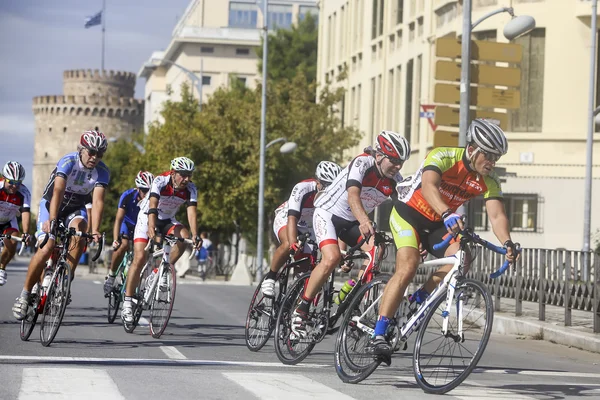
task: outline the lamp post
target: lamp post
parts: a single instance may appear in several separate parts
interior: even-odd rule
[[[280,152],[286,154],[293,152],[297,148],[297,144],[293,142],[288,142],[286,138],[281,137],[270,142],[264,146],[261,145],[261,166],[259,174],[259,187],[258,210],[259,217],[258,221],[257,240],[257,260],[256,281],[259,282],[262,278],[262,269],[264,238],[264,197],[265,175],[265,169],[264,165],[265,161],[264,156],[267,148],[279,142],[284,142],[280,148]],[[261,144],[264,142],[264,136],[261,135]]]
[[[460,106],[459,115],[459,147],[464,147],[466,144],[466,132],[469,124],[470,104],[470,85],[471,81],[470,77],[471,33],[476,26],[488,18],[494,15],[505,12],[509,13],[513,18],[504,28],[504,35],[508,40],[512,40],[520,36],[529,32],[535,28],[535,21],[533,17],[527,16],[515,16],[514,11],[512,7],[504,7],[493,11],[483,16],[472,24],[471,19],[472,9],[471,0],[463,0],[463,24],[461,54]]]
[[[200,78],[195,73],[188,69],[170,60],[166,59],[153,59],[150,61],[158,63],[166,63],[176,67],[183,71],[193,82],[196,86],[198,92],[199,98],[199,110],[202,111],[202,94],[203,86],[202,82],[203,70],[203,58],[201,61]]]
[[[586,281],[588,277],[589,258],[591,235],[591,211],[592,189],[592,170],[593,154],[594,122],[594,118],[600,111],[600,106],[594,109],[595,101],[595,83],[596,65],[597,19],[597,0],[592,0],[591,26],[590,67],[589,94],[589,101],[588,110],[589,114],[588,121],[588,128],[586,146],[586,165],[585,188],[584,211],[584,224],[583,247],[584,256],[583,273],[583,277]]]

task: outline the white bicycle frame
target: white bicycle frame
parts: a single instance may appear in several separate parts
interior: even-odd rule
[[[423,262],[418,266],[442,266],[453,264],[452,268],[446,275],[443,280],[432,292],[423,304],[421,304],[417,311],[400,329],[400,341],[407,342],[408,338],[420,325],[427,314],[431,305],[442,295],[446,293],[446,305],[445,310],[442,314],[442,334],[446,335],[448,331],[448,319],[456,285],[458,275],[461,268],[464,254],[464,250],[459,250],[455,255],[438,259]],[[374,329],[362,323],[361,319],[375,307],[381,300],[383,293],[376,299],[362,315],[352,317],[358,328],[371,335],[374,335]],[[460,300],[458,307],[458,334],[462,339],[463,335],[462,312],[462,300]],[[408,306],[406,299],[403,299],[399,308],[396,313],[397,316],[404,317]],[[398,321],[398,325],[401,325],[401,321]]]

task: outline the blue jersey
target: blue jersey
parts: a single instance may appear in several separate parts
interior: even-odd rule
[[[52,198],[55,180],[58,175],[66,180],[66,188],[64,196],[59,209],[60,212],[73,211],[84,208],[89,199],[91,194],[96,186],[106,187],[109,183],[110,175],[109,171],[106,165],[101,161],[92,169],[87,168],[81,163],[79,152],[74,152],[66,155],[59,160],[50,177],[43,194],[43,198],[49,202]]]
[[[122,193],[119,202],[118,207],[125,210],[125,215],[124,222],[131,225],[136,225],[137,219],[140,209],[138,203],[138,196],[139,192],[137,188],[131,188]]]

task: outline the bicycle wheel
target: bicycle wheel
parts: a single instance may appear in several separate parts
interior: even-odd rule
[[[118,313],[121,300],[121,285],[116,285],[111,291],[108,298],[108,309],[107,311],[108,323],[111,324],[114,322]]]
[[[29,338],[36,324],[37,319],[39,314],[38,308],[39,304],[39,295],[35,294],[32,298],[28,309],[27,316],[21,321],[20,328],[20,337],[22,341],[27,341]],[[40,288],[38,291],[42,289]]]
[[[446,310],[446,296],[440,297],[430,308],[417,335],[413,358],[413,367],[416,380],[420,387],[427,393],[442,394],[453,389],[465,380],[476,366],[484,351],[490,336],[493,320],[493,306],[491,297],[483,284],[475,280],[465,279],[457,283],[450,309]],[[442,332],[442,315],[449,311],[448,320],[448,330],[446,336]],[[459,317],[462,313],[462,336],[459,331]]]
[[[300,276],[294,283],[282,301],[280,307],[275,325],[275,348],[277,356],[282,363],[289,365],[293,365],[298,363],[305,359],[310,353],[316,344],[310,334],[305,338],[298,337],[292,332],[291,327],[292,313],[294,312],[304,288],[310,277],[310,272]],[[322,291],[315,298],[315,303],[311,305],[310,316],[310,322],[318,320],[323,310]]]
[[[366,351],[367,344],[372,335],[370,330],[374,330],[379,313],[379,305],[380,297],[383,293],[385,286],[391,277],[387,275],[381,275],[364,285],[354,294],[346,312],[338,333],[335,344],[334,359],[336,371],[341,380],[346,383],[357,383],[367,378],[379,365],[382,361],[376,361],[372,355]],[[366,326],[368,330],[360,327],[358,322]]]
[[[165,264],[160,277],[156,277],[159,281],[150,300],[150,329],[153,338],[159,338],[167,327],[174,304],[176,289],[176,273],[173,264]]]
[[[247,315],[245,327],[245,340],[247,348],[251,351],[256,352],[260,350],[266,343],[272,334],[274,327],[274,321],[276,316],[273,308],[277,294],[272,297],[263,295],[261,288],[262,283],[265,279],[265,276],[257,286],[250,303]]]
[[[40,334],[40,338],[42,345],[46,347],[50,345],[54,339],[60,327],[66,309],[68,297],[70,290],[71,277],[70,266],[64,261],[58,263],[48,288],[45,302],[42,314]]]

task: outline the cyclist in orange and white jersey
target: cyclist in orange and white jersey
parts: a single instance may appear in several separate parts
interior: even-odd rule
[[[276,209],[273,225],[273,229],[280,242],[280,246],[275,250],[270,268],[261,286],[262,293],[268,296],[274,296],[275,280],[278,272],[284,264],[291,249],[295,251],[301,250],[305,253],[311,253],[311,246],[306,245],[304,249],[297,249],[296,239],[299,233],[310,233],[311,239],[315,240],[313,228],[314,200],[316,195],[330,185],[342,169],[338,164],[328,161],[321,161],[316,168],[315,177],[302,181],[295,185],[288,200]]]
[[[459,248],[459,242],[453,243],[444,250],[434,250],[432,246],[442,241],[447,234],[455,234],[464,228],[461,216],[457,214],[458,207],[475,196],[483,195],[486,200],[486,210],[496,236],[507,250],[506,259],[510,262],[515,261],[515,246],[511,239],[508,220],[504,207],[500,182],[492,170],[499,158],[507,153],[508,147],[505,135],[499,126],[482,119],[475,119],[469,127],[467,134],[467,146],[463,148],[441,147],[432,150],[414,175],[400,183],[397,188],[398,193],[390,218],[390,225],[397,249],[396,262],[396,272],[386,286],[381,303],[374,336],[368,345],[373,354],[389,356],[393,350],[384,337],[390,320],[398,308],[406,289],[413,278],[421,260],[419,250],[420,245],[438,258],[455,254]],[[440,268],[412,298],[420,304],[451,269],[452,265]]]

